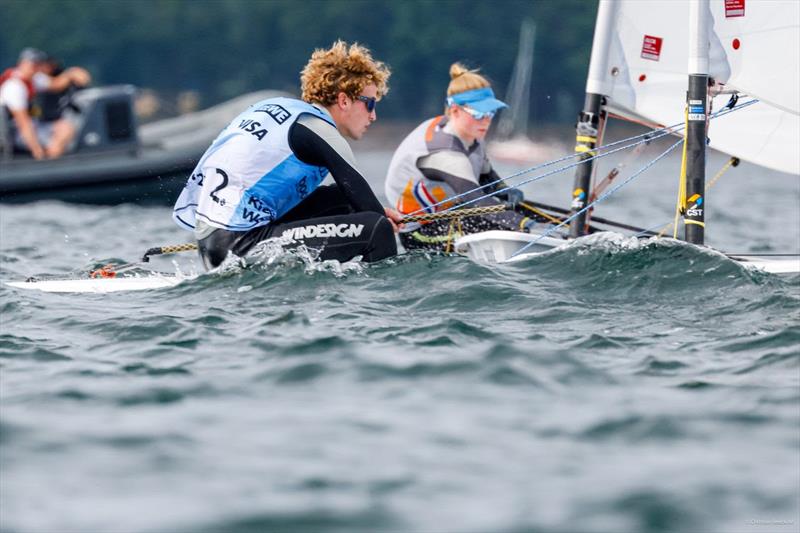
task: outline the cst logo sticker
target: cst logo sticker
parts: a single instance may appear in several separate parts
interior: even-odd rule
[[[699,194],[696,193],[688,199],[687,203],[692,205],[687,209],[686,214],[691,217],[699,217],[703,216],[703,210],[701,207],[703,203],[703,197]]]
[[[585,205],[583,200],[586,198],[586,193],[582,188],[578,188],[573,191],[573,200],[570,206],[574,209],[577,208],[581,208]]]

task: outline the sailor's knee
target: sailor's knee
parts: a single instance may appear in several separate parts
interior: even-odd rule
[[[205,246],[203,246],[202,241],[198,243],[198,251],[202,262],[206,270],[210,270],[220,265],[224,260],[227,255],[228,251],[227,249],[222,249]]]
[[[374,222],[369,244],[370,252],[364,259],[368,261],[377,261],[397,254],[397,244],[392,224],[385,216],[375,213],[374,216]]]
[[[226,258],[236,242],[237,234],[222,230],[216,230],[207,236],[198,240],[198,251],[205,268],[210,270],[220,265]]]

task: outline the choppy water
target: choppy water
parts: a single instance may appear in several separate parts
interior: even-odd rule
[[[108,532],[219,531],[558,531],[797,531],[800,517],[800,279],[748,272],[723,257],[680,244],[630,245],[611,239],[577,246],[517,266],[482,266],[458,257],[405,256],[378,265],[313,268],[292,258],[238,272],[206,275],[168,290],[110,295],[37,294],[0,287],[0,530]],[[18,279],[39,273],[83,272],[110,259],[133,260],[150,246],[184,241],[165,208],[85,207],[48,203],[3,207],[0,222],[0,280]],[[709,222],[709,242],[727,251],[798,252],[800,187],[795,178],[773,175],[753,186],[756,169],[745,167],[715,199],[722,206]],[[665,174],[624,195],[605,212],[631,222],[671,220],[673,177]],[[535,197],[555,201],[568,195],[570,176]],[[385,165],[385,154],[360,154],[368,169]],[[199,267],[186,256],[174,260],[183,273]],[[159,258],[154,267],[175,270],[171,261]]]

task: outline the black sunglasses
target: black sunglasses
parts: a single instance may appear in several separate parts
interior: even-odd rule
[[[372,113],[375,109],[377,101],[377,97],[369,97],[362,95],[360,95],[355,98],[365,103],[366,108],[369,113]]]

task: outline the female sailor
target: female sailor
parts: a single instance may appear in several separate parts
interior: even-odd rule
[[[392,209],[384,209],[355,165],[355,158],[345,138],[360,139],[376,117],[376,104],[388,90],[389,69],[382,63],[373,59],[367,48],[338,41],[331,48],[314,52],[301,74],[302,99],[274,98],[256,103],[238,116],[222,131],[202,157],[175,204],[173,218],[179,226],[194,232],[204,265],[209,269],[218,266],[230,253],[242,257],[256,244],[272,237],[285,237],[320,251],[319,258],[345,261],[360,255],[365,261],[376,261],[396,254],[395,223],[401,216]],[[335,184],[319,186],[330,172]]]
[[[390,204],[403,214],[443,210],[457,203],[466,202],[501,189],[502,193],[471,203],[470,207],[496,205],[504,201],[516,204],[524,199],[520,190],[507,188],[493,169],[485,151],[484,140],[496,112],[508,106],[495,97],[488,81],[475,70],[469,70],[459,63],[454,63],[450,68],[450,83],[448,87],[445,114],[424,121],[404,139],[395,152],[390,164],[384,189]],[[460,235],[495,229],[524,231],[532,227],[534,221],[512,210],[459,219],[457,225],[447,219],[420,224],[407,224],[400,234],[400,241],[406,249],[449,250],[453,240]],[[456,195],[463,195],[451,202],[442,202]]]

